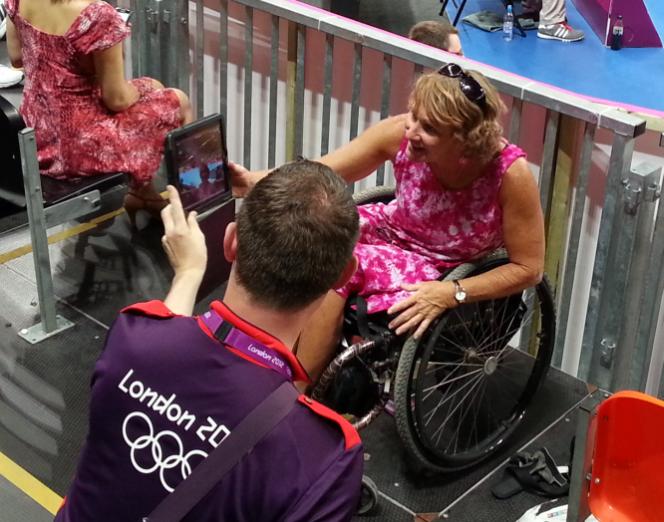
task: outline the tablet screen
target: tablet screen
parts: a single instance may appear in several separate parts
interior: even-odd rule
[[[168,145],[172,163],[169,169],[169,178],[177,175],[177,180],[170,179],[171,183],[176,182],[185,209],[200,209],[211,203],[231,196],[226,161],[226,151],[219,117],[210,117],[176,131],[169,136]]]

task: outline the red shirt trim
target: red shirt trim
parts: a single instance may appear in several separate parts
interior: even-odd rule
[[[304,395],[299,395],[298,402],[309,408],[315,413],[337,424],[341,429],[343,433],[345,441],[345,450],[347,451],[361,443],[360,436],[353,426],[343,417],[334,411],[320,403]]]
[[[275,351],[288,363],[293,373],[293,381],[299,381],[310,382],[308,374],[291,350],[280,341],[268,333],[263,330],[240,318],[223,303],[219,301],[213,301],[210,306],[225,320],[230,322],[243,332]],[[214,339],[215,338],[199,317],[198,322],[206,334]],[[262,367],[266,367],[252,359],[242,356],[247,360]],[[235,354],[240,355],[236,350],[232,350]]]
[[[139,315],[144,315],[157,318],[169,318],[178,316],[173,312],[160,300],[154,300],[146,302],[138,303],[126,307],[121,310],[121,313],[133,313]]]

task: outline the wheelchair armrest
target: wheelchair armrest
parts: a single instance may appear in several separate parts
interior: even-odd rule
[[[387,186],[383,185],[369,188],[353,195],[354,202],[358,205],[381,202],[388,202],[394,198],[395,192],[395,186]]]

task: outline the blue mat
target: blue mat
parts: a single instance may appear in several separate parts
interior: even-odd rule
[[[581,42],[567,43],[538,39],[534,31],[528,31],[526,39],[516,35],[512,42],[504,42],[500,33],[489,33],[460,22],[458,27],[466,56],[517,74],[526,77],[591,97],[604,99],[621,104],[627,104],[664,112],[664,49],[645,49],[627,48],[616,51],[605,48],[570,0],[567,1],[568,22],[574,27],[584,31],[587,37]],[[660,0],[646,0],[646,4],[660,36],[664,36],[664,3]],[[483,10],[501,12],[502,6],[499,0],[468,0],[463,15]],[[452,18],[456,12],[451,6],[447,12]]]

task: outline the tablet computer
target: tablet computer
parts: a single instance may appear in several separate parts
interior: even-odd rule
[[[175,130],[167,134],[165,156],[169,183],[178,189],[185,210],[195,210],[201,212],[230,199],[233,194],[227,164],[227,152],[222,117],[218,114],[214,114]]]

